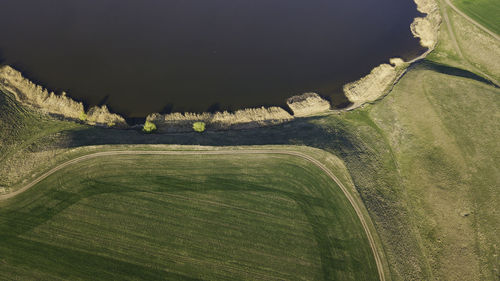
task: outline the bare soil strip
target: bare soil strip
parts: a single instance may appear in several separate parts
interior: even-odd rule
[[[225,155],[248,154],[278,154],[295,156],[307,160],[319,168],[329,176],[340,188],[354,209],[362,225],[367,237],[375,259],[380,280],[385,281],[384,269],[380,254],[377,249],[376,244],[367,222],[370,218],[364,216],[354,197],[349,193],[347,188],[342,183],[328,168],[319,161],[312,157],[303,153],[295,151],[281,150],[237,150],[215,151],[113,151],[101,152],[85,155],[68,161],[61,164],[46,172],[33,181],[14,192],[4,195],[0,195],[0,201],[6,200],[26,191],[52,174],[70,165],[86,160],[98,157],[122,155]]]

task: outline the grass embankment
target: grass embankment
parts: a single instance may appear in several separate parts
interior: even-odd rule
[[[500,35],[500,7],[497,0],[453,0],[453,3],[464,12],[484,26],[490,30]]]
[[[72,122],[60,121],[21,106],[12,96],[0,92],[0,194],[14,183],[26,175],[22,171],[37,169],[42,163],[50,164],[50,160],[57,151],[64,139],[59,137],[58,132],[84,127],[80,125]]]
[[[2,253],[0,268],[1,279],[102,279],[190,279],[197,278],[215,280],[256,279],[377,280],[378,274],[371,250],[355,212],[340,190],[323,171],[300,158],[283,155],[251,155],[149,156],[114,156],[87,160],[67,167],[41,182],[31,189],[11,199],[0,203],[0,249]]]
[[[500,218],[496,210],[497,203],[500,198],[500,191],[496,187],[500,179],[498,141],[500,137],[500,90],[480,82],[465,78],[438,73],[422,65],[409,73],[395,88],[392,94],[368,111],[370,116],[383,131],[393,150],[407,195],[410,212],[409,216],[417,229],[421,246],[431,274],[428,278],[439,280],[495,280],[499,275],[499,244],[498,229]]]

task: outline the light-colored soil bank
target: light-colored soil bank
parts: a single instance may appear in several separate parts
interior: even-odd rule
[[[269,107],[253,108],[238,110],[233,113],[227,111],[212,113],[178,113],[162,114],[156,113],[148,115],[147,120],[156,124],[160,132],[181,132],[192,131],[192,124],[195,122],[205,122],[208,130],[246,129],[267,126],[278,125],[292,120],[296,117],[301,117],[313,115],[330,110],[330,103],[314,93],[307,93],[302,95],[292,97],[287,100],[287,104],[293,115],[282,108],[278,107]]]
[[[190,131],[193,122],[201,121],[207,123],[207,129],[219,130],[253,128],[280,124],[301,116],[312,115],[329,110],[331,104],[314,93],[308,93],[290,98],[287,103],[293,115],[279,107],[272,107],[250,108],[238,110],[233,113],[227,111],[212,113],[178,113],[164,114],[154,113],[147,116],[147,120],[155,123],[161,132],[177,132]],[[0,90],[13,95],[18,102],[44,113],[67,119],[80,121],[92,125],[124,128],[128,126],[124,118],[117,114],[111,113],[105,105],[100,107],[94,106],[86,112],[82,103],[74,100],[67,96],[64,92],[60,95],[51,92],[23,77],[21,73],[9,66],[0,66]]]
[[[306,93],[299,96],[294,96],[288,99],[287,102],[288,107],[293,111],[295,117],[302,117],[314,115],[323,112],[330,110],[331,106],[329,102],[323,99],[318,95],[314,93]]]
[[[83,104],[74,100],[67,96],[64,92],[60,95],[50,92],[42,87],[33,83],[27,79],[18,71],[9,66],[0,66],[0,89],[5,91],[14,95],[17,100],[23,104],[39,110],[45,113],[69,119],[80,120],[92,125],[109,126],[126,126],[125,119],[117,114],[110,113],[106,106],[89,108],[88,112],[85,112]]]
[[[238,110],[233,113],[228,112],[204,113],[181,113],[161,114],[157,113],[151,114],[147,117],[147,121],[153,122],[158,128],[159,132],[177,132],[192,131],[192,124],[195,122],[205,122],[207,126],[206,128],[219,130],[252,128],[257,127],[280,124],[292,120],[293,116],[283,109],[279,107],[272,107],[268,108],[262,107],[257,108]]]
[[[379,99],[389,92],[401,76],[405,73],[407,68],[410,64],[426,57],[429,53],[433,51],[438,41],[438,36],[441,20],[441,16],[439,11],[439,7],[435,0],[415,0],[418,10],[427,15],[424,17],[417,17],[411,25],[411,30],[415,37],[419,38],[422,46],[429,49],[424,54],[408,62],[405,62],[397,57],[390,60],[390,64],[382,64],[374,69],[366,76],[354,82],[344,85],[344,92],[346,96],[353,104],[350,109],[356,108],[368,102],[372,102]]]
[[[441,22],[441,16],[439,12],[439,6],[435,0],[414,0],[417,5],[417,9],[422,13],[426,14],[426,17],[417,17],[414,21],[411,26],[411,30],[415,37],[419,38],[421,45],[428,48],[432,50],[436,45],[438,41],[439,26]]]
[[[366,76],[354,82],[346,84],[344,87],[344,92],[347,98],[353,103],[350,107],[350,109],[354,109],[368,102],[372,102],[378,99],[384,95],[384,93],[388,92],[390,88],[405,71],[408,65],[400,59],[392,59],[393,64],[383,64],[375,68]]]

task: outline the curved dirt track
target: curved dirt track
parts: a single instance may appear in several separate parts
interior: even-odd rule
[[[86,160],[99,157],[122,155],[225,155],[248,154],[278,154],[295,156],[307,160],[319,168],[329,176],[341,189],[344,194],[347,198],[354,209],[362,225],[367,237],[375,259],[380,281],[386,281],[385,277],[383,265],[381,257],[367,222],[371,218],[365,218],[357,202],[338,178],[324,165],[319,161],[312,157],[304,153],[288,150],[282,150],[278,149],[274,150],[248,150],[231,150],[179,151],[110,151],[93,153],[76,158],[63,163],[46,172],[33,181],[14,192],[4,195],[0,195],[0,201],[6,200],[26,191],[52,174],[70,165]]]

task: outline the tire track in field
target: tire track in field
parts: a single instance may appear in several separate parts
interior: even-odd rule
[[[264,154],[287,155],[299,157],[313,164],[320,169],[332,180],[338,185],[354,209],[362,225],[370,245],[377,267],[379,278],[382,281],[386,280],[383,266],[382,257],[378,250],[377,246],[367,222],[371,219],[365,216],[357,202],[344,185],[325,165],[316,159],[304,153],[289,150],[277,149],[244,149],[240,150],[211,150],[189,151],[111,151],[99,152],[81,156],[63,163],[46,172],[30,183],[15,191],[9,194],[4,195],[0,195],[0,201],[6,200],[14,197],[28,190],[40,182],[56,172],[68,166],[82,161],[99,157],[123,155],[233,155]]]

